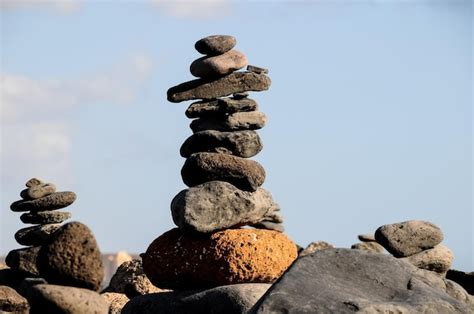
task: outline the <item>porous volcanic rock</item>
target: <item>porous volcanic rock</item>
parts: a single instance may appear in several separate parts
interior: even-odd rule
[[[30,246],[37,246],[41,245],[50,237],[52,233],[59,229],[60,224],[46,224],[44,225],[35,226],[31,227],[23,228],[17,231],[14,236],[16,241],[21,245]]]
[[[183,181],[186,185],[192,187],[210,181],[223,181],[228,182],[242,190],[253,192],[264,183],[265,177],[265,170],[258,162],[251,160],[226,154],[201,152],[191,155],[186,161],[181,171]]]
[[[279,280],[267,292],[259,301],[250,313],[350,313],[354,312],[373,313],[471,313],[473,308],[469,300],[463,302],[449,295],[446,290],[436,286],[431,282],[430,278],[420,274],[421,270],[407,263],[388,255],[359,250],[343,249],[329,249],[318,251],[298,259]]]
[[[104,270],[101,258],[101,254],[94,236],[88,227],[79,222],[71,222],[64,225],[51,236],[47,243],[42,246],[38,256],[38,268],[41,274],[49,283],[54,284],[84,288],[94,290],[98,290],[104,277]]]
[[[265,126],[267,119],[264,113],[259,111],[251,111],[249,112],[237,112],[224,117],[209,117],[196,119],[191,122],[190,127],[193,131],[193,132],[197,132],[207,130],[230,131],[245,130],[254,130],[263,128]]]
[[[237,93],[249,91],[261,91],[266,90],[271,86],[271,81],[269,77],[263,74],[259,74],[251,72],[234,72],[226,76],[216,79],[198,79],[186,82],[170,88],[167,92],[167,97],[168,101],[177,103],[182,101],[198,99],[213,99]]]
[[[107,314],[110,306],[102,296],[96,292],[86,289],[81,288],[46,284],[40,284],[31,287],[27,293],[27,298],[30,302],[32,314],[37,313],[59,314],[68,313],[80,313],[103,314]]]
[[[7,255],[5,262],[11,269],[26,273],[35,276],[40,275],[37,266],[37,261],[40,248],[39,246],[36,247],[31,247],[19,249],[11,250]]]
[[[0,312],[4,313],[3,312],[28,313],[29,305],[27,300],[19,294],[12,288],[7,286],[0,285]]]
[[[271,215],[277,206],[273,201],[270,193],[262,188],[258,188],[255,192],[242,191],[229,183],[221,181],[211,181],[182,191],[175,196],[171,204],[171,210],[174,223],[181,229],[188,232],[199,233],[208,233],[227,228],[249,224],[250,225],[255,224],[266,219],[266,215]]]
[[[125,305],[129,300],[129,299],[126,295],[122,293],[110,292],[106,292],[101,294],[102,298],[109,304],[109,309],[108,313],[111,314],[118,314],[122,313],[122,310]]]
[[[454,257],[452,252],[449,248],[442,244],[437,244],[434,248],[422,251],[422,252],[403,258],[402,259],[410,263],[419,268],[429,270],[444,275],[449,269],[452,263]]]
[[[40,198],[48,195],[55,192],[56,188],[54,184],[48,183],[42,183],[38,185],[35,185],[22,191],[21,191],[20,195],[23,199],[27,200],[31,200]]]
[[[212,78],[219,77],[224,75],[229,74],[246,66],[248,63],[247,57],[241,52],[236,50],[231,50],[223,54],[215,56],[208,56],[200,58],[191,63],[190,70],[191,74],[196,77],[203,78]]]
[[[202,54],[209,55],[219,55],[231,50],[235,46],[237,42],[235,37],[228,35],[213,35],[202,38],[195,43],[195,49]]]
[[[56,192],[40,198],[32,200],[23,200],[12,203],[10,207],[12,211],[16,212],[31,211],[44,211],[55,210],[66,207],[70,205],[74,202],[76,198],[76,194],[73,192],[66,191],[64,192]]]
[[[375,252],[378,253],[380,253],[384,252],[384,248],[379,244],[376,242],[362,242],[354,244],[351,247],[351,249],[357,249]]]
[[[406,257],[420,252],[424,250],[432,248],[443,240],[443,234],[440,228],[430,222],[414,220],[404,222],[384,225],[378,228],[375,233],[375,238],[385,249],[396,257]]]
[[[230,229],[199,237],[193,237],[185,234],[178,229],[172,229],[159,237],[152,242],[143,256],[143,265],[145,273],[153,284],[160,287],[180,290],[206,288],[217,286],[242,283],[270,283],[276,280],[291,264],[297,257],[296,245],[283,234],[275,231],[247,229]]]
[[[258,300],[268,289],[272,285],[260,283],[247,283],[245,284],[239,284],[222,286],[206,290],[201,290],[181,292],[171,292],[145,295],[134,298],[125,306],[122,313],[127,314],[150,314],[154,313],[169,314],[206,313],[216,313],[236,314],[247,313]]]
[[[222,98],[210,100],[205,100],[192,103],[185,112],[186,116],[191,119],[196,118],[215,116],[220,116],[220,117],[237,112],[241,112],[258,111],[258,105],[256,101],[252,99],[248,98],[236,99],[233,97],[231,98]]]
[[[33,212],[25,213],[20,216],[20,220],[24,223],[31,224],[41,224],[60,223],[70,218],[72,213],[64,211],[40,211],[38,212]]]
[[[244,131],[224,132],[213,130],[205,130],[207,131],[196,132],[185,141],[182,145],[180,151],[181,156],[187,158],[193,153],[202,152],[213,152],[223,154],[228,154],[246,158],[253,157],[261,151],[263,147],[261,140],[257,132],[248,130]]]

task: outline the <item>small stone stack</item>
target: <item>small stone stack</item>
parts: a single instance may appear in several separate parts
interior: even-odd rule
[[[360,241],[359,243],[356,243],[351,246],[351,249],[357,249],[380,253],[384,252],[384,250],[383,246],[382,246],[376,242],[374,235],[370,234],[362,234],[357,236]]]
[[[440,228],[430,222],[424,221],[413,220],[397,223],[384,225],[378,228],[375,233],[375,239],[380,244],[395,257],[402,259],[418,267],[419,268],[432,271],[444,277],[452,264],[453,258],[453,254],[451,250],[441,243],[443,239],[443,234]]]
[[[61,223],[71,217],[71,213],[64,211],[56,211],[71,205],[75,200],[77,195],[73,192],[56,192],[56,188],[54,184],[50,183],[45,183],[38,179],[33,178],[26,182],[26,189],[22,190],[20,194],[22,199],[11,204],[10,209],[15,212],[25,212],[20,217],[21,221],[26,224],[34,224],[34,226],[21,229],[16,232],[14,236],[16,240],[20,245],[29,246],[28,248],[13,250],[8,253],[6,260],[7,265],[12,269],[35,275],[39,275],[35,264],[37,255],[40,247],[49,239],[51,235],[61,227]]]
[[[261,187],[265,179],[265,170],[258,162],[248,159],[261,151],[262,142],[255,130],[263,127],[267,121],[265,115],[259,111],[256,101],[248,97],[248,92],[268,90],[271,82],[266,69],[250,66],[243,72],[235,72],[247,65],[247,57],[242,53],[233,49],[237,40],[231,36],[218,35],[204,38],[195,43],[196,51],[206,55],[191,63],[190,73],[199,78],[168,89],[168,100],[172,102],[195,100],[186,111],[186,117],[193,119],[190,126],[194,134],[185,141],[180,150],[181,156],[187,158],[181,171],[183,181],[189,187],[176,195],[171,204],[172,217],[178,228],[168,231],[154,241],[142,257],[144,270],[150,281],[158,287],[179,290],[206,288],[239,283],[272,283],[282,274],[298,255],[295,244],[284,235],[279,206],[274,202],[270,193]],[[241,226],[251,226],[259,229],[242,229]]]

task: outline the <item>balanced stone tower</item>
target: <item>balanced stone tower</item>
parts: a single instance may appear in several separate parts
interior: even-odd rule
[[[272,283],[288,268],[297,256],[296,245],[283,234],[283,221],[278,204],[274,202],[270,193],[261,187],[265,179],[265,170],[258,162],[248,159],[261,152],[262,142],[256,130],[265,126],[266,117],[258,108],[256,101],[248,97],[248,92],[268,90],[271,82],[266,69],[249,65],[246,71],[237,71],[248,65],[247,56],[233,48],[237,40],[231,36],[218,35],[204,38],[196,42],[195,49],[205,56],[194,61],[190,67],[191,74],[199,78],[170,88],[167,95],[170,102],[180,102],[190,100],[199,100],[190,105],[184,114],[192,120],[190,127],[193,133],[182,145],[180,153],[186,160],[181,171],[183,181],[189,188],[178,193],[171,202],[172,218],[177,227],[165,233],[152,242],[142,257],[144,270],[152,283],[158,287],[179,290],[205,288],[242,283]]]

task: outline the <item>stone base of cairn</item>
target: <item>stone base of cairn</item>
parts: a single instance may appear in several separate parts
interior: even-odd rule
[[[172,219],[178,228],[168,231],[151,243],[143,257],[143,268],[150,281],[158,287],[179,290],[201,289],[234,284],[253,283],[272,283],[288,268],[297,256],[296,245],[283,233],[283,219],[278,205],[274,202],[270,193],[261,187],[265,179],[265,170],[258,162],[248,159],[261,151],[262,142],[256,130],[265,126],[267,118],[258,108],[256,101],[248,97],[248,92],[268,90],[271,82],[266,69],[250,66],[243,72],[237,71],[247,65],[247,57],[233,48],[237,42],[233,36],[210,36],[197,41],[194,47],[205,56],[194,61],[190,67],[191,74],[200,78],[168,89],[168,100],[172,102],[195,100],[186,111],[186,117],[194,119],[190,124],[193,134],[183,144],[180,150],[181,156],[187,158],[181,171],[183,181],[189,188],[179,192],[171,202]],[[254,228],[240,228],[247,225]]]

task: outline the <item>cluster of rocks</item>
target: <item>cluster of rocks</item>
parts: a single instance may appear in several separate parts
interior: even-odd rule
[[[246,72],[237,71],[247,65],[246,55],[232,48],[236,45],[236,39],[231,36],[218,35],[200,39],[195,45],[196,51],[206,55],[194,61],[190,67],[191,74],[200,78],[168,89],[168,100],[172,102],[200,100],[191,104],[186,111],[186,117],[194,119],[190,124],[193,134],[181,145],[180,154],[187,159],[181,171],[183,181],[189,188],[178,193],[171,202],[172,218],[177,227],[163,234],[153,241],[142,256],[144,273],[155,286],[173,291],[135,297],[123,309],[123,313],[140,313],[157,311],[161,313],[174,313],[189,312],[197,307],[203,312],[216,312],[217,308],[229,313],[242,313],[247,311],[269,287],[291,264],[297,256],[296,245],[283,234],[283,219],[278,205],[274,202],[270,193],[261,187],[265,179],[265,170],[258,162],[248,159],[262,151],[262,141],[255,130],[265,127],[266,117],[258,108],[256,101],[248,97],[248,92],[268,90],[271,82],[266,69],[249,65]]]

